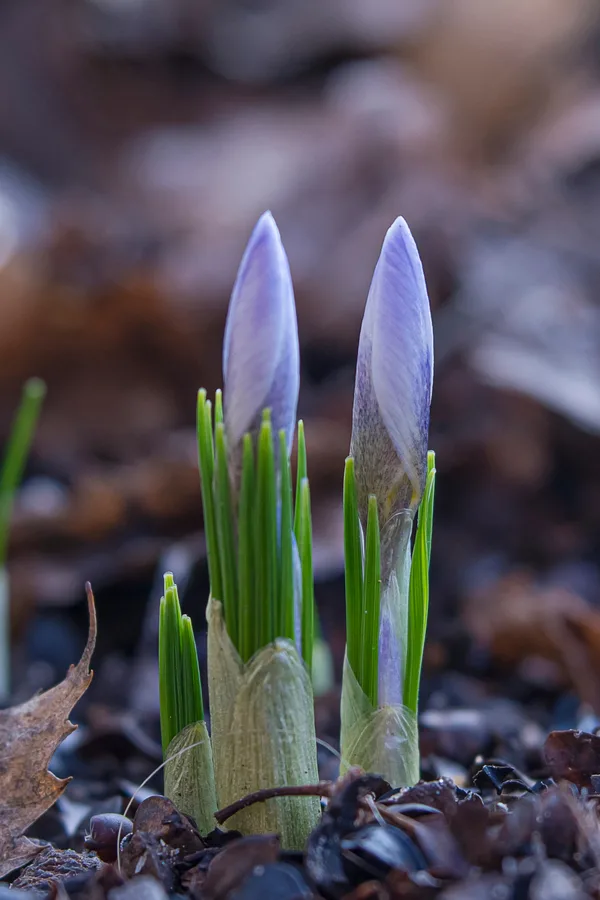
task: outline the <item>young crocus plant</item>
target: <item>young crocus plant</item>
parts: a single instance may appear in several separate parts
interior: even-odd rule
[[[211,729],[218,802],[222,807],[259,788],[315,782],[317,774],[311,670],[314,638],[314,611],[310,498],[302,423],[298,430],[297,494],[293,494],[289,455],[295,429],[299,381],[299,354],[295,303],[288,263],[274,219],[266,212],[255,227],[238,272],[227,318],[223,357],[224,405],[218,391],[213,410],[204,390],[198,396],[198,446],[211,593],[208,608],[208,658]],[[319,817],[319,803],[313,798],[281,798],[251,807],[231,819],[231,826],[248,833],[279,832],[284,846],[300,848]]]
[[[204,717],[201,683],[195,639],[190,618],[181,614],[178,592],[171,573],[164,575],[164,595],[161,599],[159,625],[159,688],[161,732],[165,765],[164,771],[165,793],[183,813],[193,816],[202,834],[210,832],[215,826],[216,797],[211,746]]]
[[[361,329],[355,387],[351,446],[344,477],[344,521],[346,570],[347,648],[342,700],[342,756],[345,762],[384,774],[394,785],[413,783],[420,777],[416,720],[418,691],[428,608],[430,556],[435,470],[433,453],[426,452],[433,376],[433,341],[431,317],[424,276],[416,245],[404,220],[400,218],[388,230],[372,280]],[[418,524],[413,553],[410,548],[413,523],[418,510]]]

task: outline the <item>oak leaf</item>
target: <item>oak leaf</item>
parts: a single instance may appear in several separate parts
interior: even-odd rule
[[[0,711],[0,877],[29,862],[44,846],[22,835],[62,794],[70,778],[58,778],[48,770],[49,763],[58,745],[77,728],[68,718],[73,707],[89,686],[93,674],[89,667],[96,640],[96,614],[91,586],[86,584],[89,614],[89,630],[87,643],[79,663],[70,667],[64,680],[46,692],[36,695],[24,704]]]

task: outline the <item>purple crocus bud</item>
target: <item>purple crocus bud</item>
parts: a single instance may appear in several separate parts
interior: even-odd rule
[[[354,458],[360,516],[365,528],[369,495],[374,494],[378,499],[382,537],[382,564],[384,560],[385,525],[403,509],[415,511],[419,504],[426,480],[428,431],[433,375],[433,336],[430,309],[422,266],[414,240],[404,219],[398,218],[387,232],[371,284],[361,329],[354,398],[351,454]],[[392,523],[388,530],[394,531]]]
[[[290,452],[295,427],[299,384],[299,351],[296,312],[292,282],[288,262],[275,221],[269,211],[262,215],[254,229],[241,262],[231,297],[226,324],[223,355],[224,393],[224,415],[230,454],[235,461],[245,432],[258,432],[263,410],[270,407],[274,435],[284,429]]]

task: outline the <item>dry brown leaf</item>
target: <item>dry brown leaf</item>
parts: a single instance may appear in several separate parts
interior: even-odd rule
[[[70,667],[64,680],[51,689],[34,697],[24,704],[0,712],[0,877],[27,863],[41,850],[42,846],[23,836],[23,832],[35,822],[62,794],[70,778],[60,779],[47,770],[57,746],[77,728],[68,719],[71,710],[90,684],[93,674],[89,667],[96,640],[96,616],[93,596],[90,585],[86,585],[89,613],[89,632],[86,646],[78,665]]]

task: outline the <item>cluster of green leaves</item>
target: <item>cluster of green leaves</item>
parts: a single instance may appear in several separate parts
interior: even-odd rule
[[[213,412],[205,390],[198,393],[197,422],[199,462],[211,595],[222,602],[228,634],[245,663],[257,652],[277,638],[296,639],[300,629],[302,657],[311,671],[314,639],[314,605],[310,498],[303,424],[298,424],[298,451],[295,500],[293,495],[291,471],[284,431],[274,436],[269,411],[265,409],[255,446],[250,434],[244,435],[239,473],[235,473],[240,492],[234,496],[223,414],[221,392],[217,390]]]
[[[347,651],[348,661],[360,686],[374,707],[378,706],[379,641],[381,582],[380,528],[377,499],[374,495],[369,496],[366,532],[364,540],[359,516],[354,461],[350,456],[345,463],[343,495],[344,524]],[[411,565],[409,590],[407,652],[404,670],[403,703],[416,713],[429,601],[429,569],[431,550],[435,479],[435,455],[431,450],[428,454],[428,467],[426,484],[419,512]]]
[[[187,726],[204,720],[202,693],[197,651],[191,620],[188,615],[182,615],[177,589],[171,572],[164,575],[164,594],[160,603],[159,630],[159,691],[162,747],[164,754],[172,740]]]

